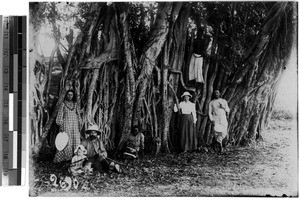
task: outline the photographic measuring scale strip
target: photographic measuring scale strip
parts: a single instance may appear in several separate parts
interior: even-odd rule
[[[2,81],[3,85],[2,90],[3,95],[2,118],[2,174],[1,185],[21,185],[25,183],[26,143],[26,38],[26,16],[10,16],[8,17],[3,17],[3,66]]]

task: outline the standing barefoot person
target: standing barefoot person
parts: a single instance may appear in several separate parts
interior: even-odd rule
[[[219,148],[220,153],[222,153],[223,149],[222,143],[223,139],[227,136],[228,133],[227,132],[228,124],[226,114],[228,114],[230,110],[228,106],[227,101],[224,99],[220,98],[220,94],[219,90],[215,90],[214,95],[215,95],[215,99],[210,102],[209,105],[209,119],[213,122],[214,128],[214,133],[216,141],[218,142]]]
[[[179,131],[180,147],[181,149],[184,153],[188,151],[196,150],[197,148],[197,138],[196,134],[195,125],[197,120],[196,113],[195,104],[189,101],[189,99],[193,96],[188,92],[184,92],[182,96],[181,97],[185,100],[179,103],[180,117]],[[176,112],[179,110],[175,104],[174,111]]]
[[[79,109],[76,102],[74,101],[75,97],[75,94],[73,90],[68,90],[66,93],[65,99],[58,112],[57,119],[56,117],[56,122],[59,126],[60,128],[60,132],[65,132],[68,136],[68,142],[64,149],[60,151],[57,150],[57,151],[54,158],[55,163],[72,160],[73,154],[76,148],[80,143],[80,133],[79,128],[81,119],[80,118]]]

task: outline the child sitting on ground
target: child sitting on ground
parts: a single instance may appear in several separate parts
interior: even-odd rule
[[[84,172],[83,167],[83,165],[84,161],[88,158],[84,155],[86,155],[87,151],[84,147],[83,145],[78,145],[74,152],[75,156],[72,159],[70,167],[70,171],[73,175],[77,175],[82,173]]]

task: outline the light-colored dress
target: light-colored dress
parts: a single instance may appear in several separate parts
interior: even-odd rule
[[[179,129],[179,137],[180,147],[182,151],[186,151],[195,150],[197,149],[197,146],[198,140],[195,128],[194,127],[194,123],[195,125],[197,120],[196,113],[195,104],[189,101],[187,102],[184,101],[179,103],[179,108],[181,111]],[[174,111],[176,112],[179,110],[175,104]]]
[[[57,151],[57,152],[54,158],[54,162],[58,162],[71,160],[73,156],[73,154],[76,148],[80,143],[80,134],[79,130],[80,122],[80,118],[78,106],[73,102],[69,102],[65,101],[61,106],[58,112],[57,119],[56,117],[56,122],[59,126],[60,127],[60,131],[66,132],[69,138],[69,139],[68,143],[65,148],[61,151]]]
[[[209,119],[215,123],[214,130],[217,141],[221,143],[223,139],[227,136],[228,132],[227,133],[228,123],[226,116],[226,111],[228,114],[230,110],[228,106],[227,101],[221,98],[220,98],[212,100],[209,104]],[[220,130],[221,128],[221,132]]]
[[[194,80],[195,78],[196,82],[199,82],[204,83],[204,79],[202,73],[203,61],[203,57],[200,55],[196,54],[192,54],[189,67],[189,80]]]
[[[75,175],[83,173],[83,163],[86,158],[86,156],[85,155],[79,156],[80,155],[75,155],[72,159],[71,163],[70,170],[73,175]]]

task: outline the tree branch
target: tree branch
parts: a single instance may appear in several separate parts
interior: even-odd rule
[[[180,81],[184,89],[188,91],[194,92],[197,90],[195,88],[191,87],[187,87],[184,82],[182,72],[178,70],[172,69],[169,68],[169,72],[172,73],[179,74],[180,76]]]

